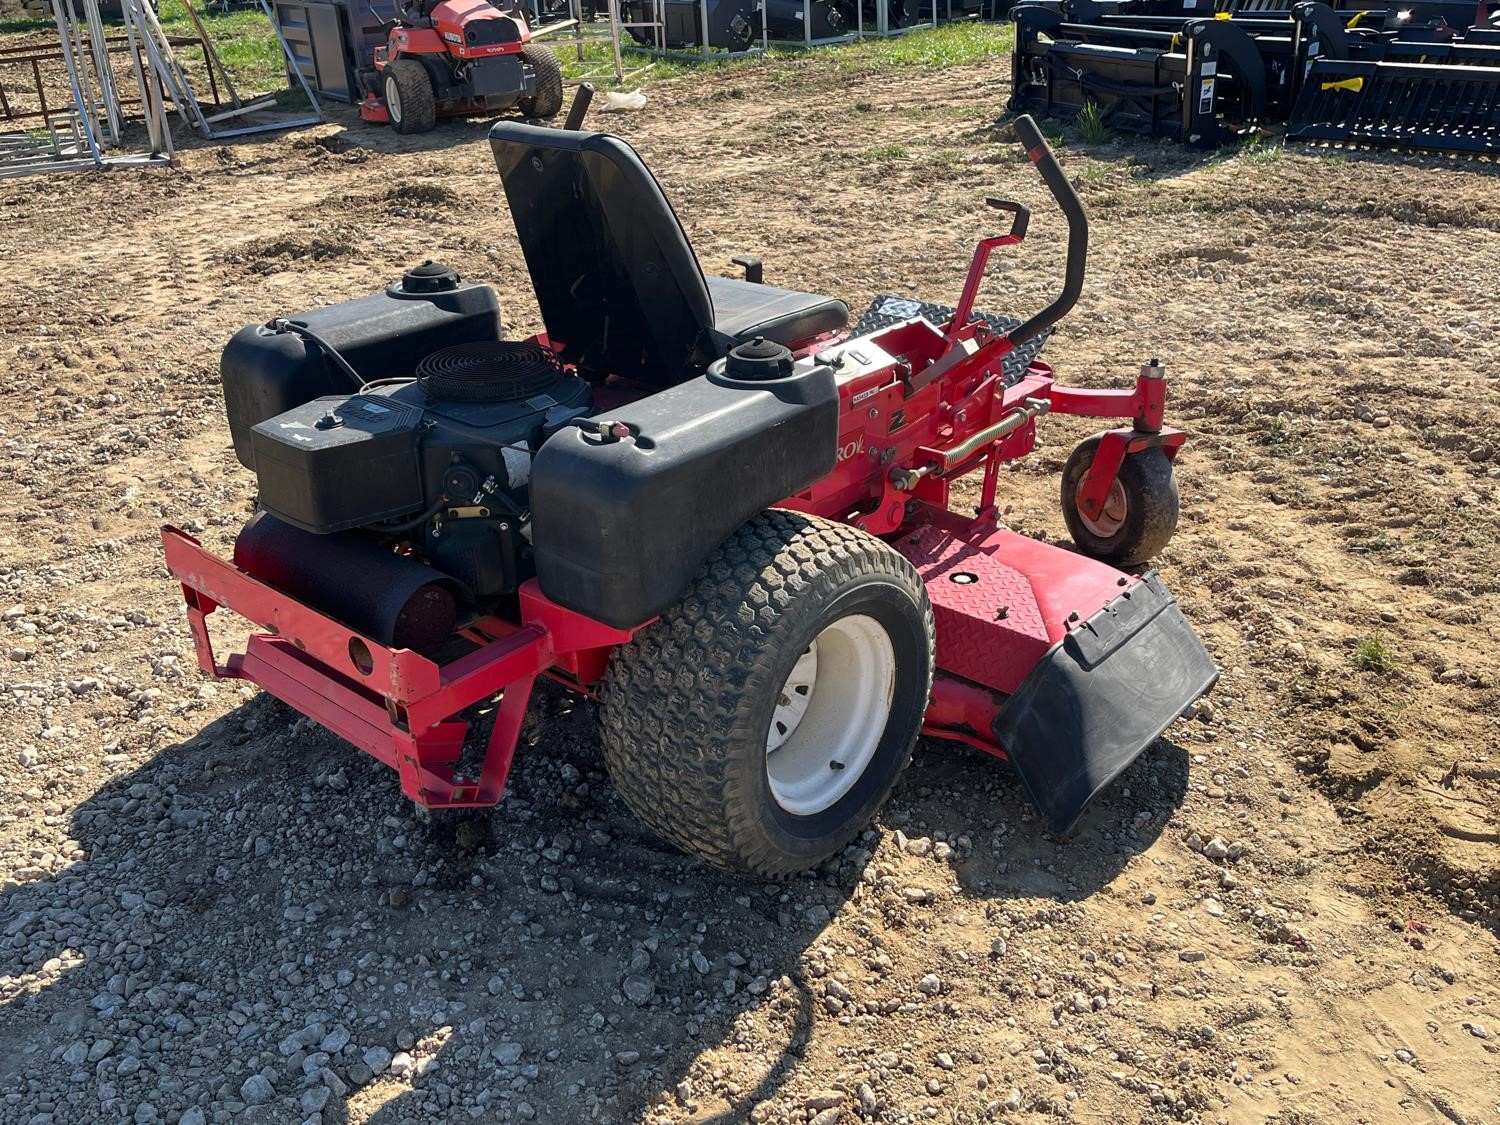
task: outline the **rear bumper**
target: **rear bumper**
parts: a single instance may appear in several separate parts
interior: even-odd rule
[[[1097,793],[1116,778],[1191,705],[1214,685],[1220,672],[1157,573],[1152,571],[1068,632],[1035,667],[994,718],[993,734],[1010,758],[1030,796],[1053,832],[1066,832]]]

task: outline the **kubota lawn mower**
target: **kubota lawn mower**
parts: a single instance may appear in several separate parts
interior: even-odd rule
[[[461,116],[514,108],[528,118],[552,118],[562,109],[563,81],[560,65],[549,47],[533,41],[523,10],[512,0],[404,0],[401,17],[387,25],[388,41],[374,51],[373,66],[360,73],[366,89],[359,113],[364,120],[390,124],[400,133],[419,133],[433,129],[439,116]]]
[[[1185,435],[1164,425],[1165,371],[1152,360],[1128,390],[1066,388],[1036,356],[1046,332],[1075,302],[1083,285],[1088,224],[1079,201],[1029,116],[1015,130],[1070,223],[1064,292],[1024,323],[972,312],[991,252],[1026,236],[1027,208],[991,200],[1013,217],[1009,234],[980,241],[956,309],[882,297],[851,332],[842,300],[763,285],[759,260],[745,257],[745,279],[706,277],[660,187],[632,149],[616,136],[499,122],[489,136],[547,330],[525,341],[503,341],[496,292],[428,262],[375,295],[242,329],[225,348],[221,371],[234,449],[259,480],[259,507],[224,562],[177,529],[164,529],[167,564],[182,584],[201,667],[213,675],[250,680],[398,771],[407,796],[433,809],[498,803],[537,677],[546,676],[599,700],[605,762],[624,800],[663,836],[715,865],[766,877],[798,871],[836,852],[875,815],[924,732],[1007,757],[1052,830],[1065,831],[1092,798],[1215,681],[1215,666],[1156,572],[1138,569],[1171,538],[1179,509],[1171,463]],[[1062,509],[1076,552],[1004,528],[996,508],[1001,466],[1033,449],[1037,419],[1048,412],[1124,420],[1076,447],[1062,474]],[[224,605],[261,627],[242,652],[216,663],[206,618]],[[477,760],[465,754],[468,718],[500,696]],[[981,473],[976,515],[949,510],[955,480]]]

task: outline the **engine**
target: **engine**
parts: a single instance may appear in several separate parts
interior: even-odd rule
[[[459,614],[483,609],[533,575],[529,484],[532,457],[549,436],[592,409],[591,388],[544,346],[502,341],[498,300],[489,286],[466,284],[449,268],[429,261],[380,293],[245,328],[230,341],[220,367],[236,455],[258,478],[260,510],[236,540],[235,561],[243,569],[387,644],[424,649],[446,638]]]
[[[353,394],[318,397],[253,427],[251,442],[262,508],[287,524],[318,536],[358,529],[370,535],[409,542],[413,555],[460,583],[463,595],[477,603],[513,590],[527,572],[530,461],[543,442],[565,424],[591,411],[590,385],[563,369],[554,353],[538,345],[493,341],[451,345],[420,360],[413,378],[378,381]]]
[[[258,477],[260,509],[235,539],[234,560],[241,570],[385,646],[433,652],[466,620],[516,611],[510,601],[521,584],[535,577],[544,597],[618,628],[641,623],[675,600],[707,553],[745,519],[830,473],[838,446],[838,394],[831,368],[759,339],[735,347],[699,374],[668,385],[623,388],[589,367],[585,351],[502,340],[498,300],[489,286],[462,284],[454,271],[429,262],[380,293],[244,328],[226,348],[220,368],[235,453]],[[593,418],[596,391],[608,385],[609,418]]]

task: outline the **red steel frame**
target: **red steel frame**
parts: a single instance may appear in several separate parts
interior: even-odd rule
[[[1027,455],[1034,448],[1036,417],[1045,413],[1129,420],[1131,425],[1105,431],[1080,491],[1080,504],[1103,504],[1125,455],[1157,445],[1173,458],[1186,435],[1163,426],[1167,384],[1158,364],[1146,364],[1131,389],[1089,390],[1058,385],[1046,363],[1033,362],[1015,385],[1006,385],[999,364],[1013,345],[982,321],[967,322],[991,249],[1020,241],[1014,233],[979,243],[957,312],[941,329],[918,317],[856,340],[808,341],[800,353],[829,355],[865,348],[888,361],[840,376],[840,457],[831,475],[779,506],[847,521],[878,536],[902,535],[896,549],[919,554],[922,527],[944,537],[1032,596],[1029,632],[988,608],[983,618],[967,612],[947,580],[953,552],[918,563],[940,618],[953,622],[938,637],[938,666],[923,731],[1005,756],[991,733],[991,721],[1018,680],[1015,668],[986,685],[967,663],[965,678],[943,664],[959,643],[992,647],[1019,644],[1039,655],[1136,577],[1000,528],[996,500],[999,464]],[[610,652],[651,622],[629,629],[615,629],[548,600],[534,579],[521,585],[519,621],[487,617],[461,631],[474,649],[444,665],[409,650],[386,648],[211,554],[185,533],[169,527],[162,530],[167,566],[183,587],[199,664],[209,675],[250,680],[399,772],[405,795],[428,808],[494,805],[500,800],[536,678],[545,674],[586,693],[603,676]],[[459,777],[455,771],[470,724],[454,716],[501,694],[478,778]],[[206,618],[222,605],[264,630],[250,636],[245,652],[217,663]],[[979,509],[971,519],[947,511],[952,480],[983,469]]]

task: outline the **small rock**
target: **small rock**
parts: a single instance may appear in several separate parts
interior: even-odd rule
[[[396,1078],[403,1078],[411,1073],[415,1065],[413,1058],[407,1051],[402,1050],[395,1053],[391,1058],[387,1071]]]
[[[630,1001],[638,1006],[644,1006],[652,1000],[655,990],[654,981],[649,977],[638,974],[632,974],[624,979],[621,986],[622,992]]]
[[[927,973],[919,981],[917,987],[919,991],[929,996],[939,994],[943,989],[942,979],[935,974]]]
[[[1227,858],[1230,850],[1228,843],[1216,835],[1203,845],[1202,854],[1207,858],[1214,860]]]
[[[332,1092],[327,1085],[318,1085],[309,1088],[302,1093],[299,1103],[302,1112],[309,1115],[320,1112],[329,1100]]]
[[[1203,901],[1204,910],[1211,916],[1216,917],[1221,917],[1224,913],[1224,908],[1216,899],[1208,898]]]
[[[1470,1034],[1476,1038],[1483,1040],[1489,1039],[1489,1034],[1488,1030],[1484,1025],[1477,1023],[1470,1023],[1469,1028]]]
[[[1198,950],[1184,950],[1179,952],[1179,959],[1184,962],[1200,962],[1206,960],[1206,953]]]
[[[951,1071],[955,1069],[955,1063],[950,1053],[945,1052],[941,1052],[936,1055],[935,1060],[937,1066],[942,1069]]]
[[[523,1044],[508,1041],[497,1044],[491,1048],[491,1053],[498,1064],[504,1066],[517,1065],[524,1054]]]
[[[805,1111],[810,1113],[826,1111],[841,1106],[845,1103],[847,1096],[844,1091],[833,1089],[827,1089],[809,1094],[803,1101],[803,1107]]]
[[[362,1057],[364,1063],[374,1075],[382,1074],[392,1061],[392,1054],[388,1049],[379,1045],[368,1048],[364,1053]]]
[[[261,1074],[254,1074],[245,1080],[240,1087],[240,1099],[250,1106],[259,1106],[268,1104],[275,1097],[275,1091],[270,1081]]]
[[[999,958],[1005,956],[1008,947],[1004,937],[996,937],[991,944],[991,953],[992,957]]]

